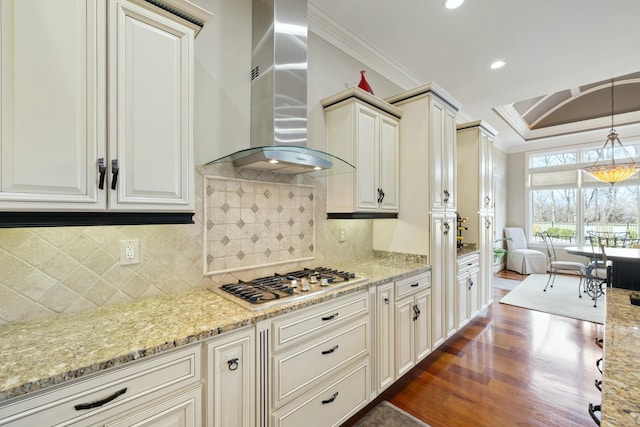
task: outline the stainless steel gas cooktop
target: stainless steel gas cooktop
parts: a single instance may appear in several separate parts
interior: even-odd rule
[[[283,274],[276,274],[247,281],[242,281],[217,286],[210,288],[216,293],[252,311],[267,309],[277,305],[294,302],[334,290],[340,286],[355,284],[367,279],[357,276],[353,273],[322,267],[315,268],[308,268]]]

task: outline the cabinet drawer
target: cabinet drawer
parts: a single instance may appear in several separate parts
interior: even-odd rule
[[[396,281],[395,291],[396,293],[396,300],[403,297],[425,289],[430,287],[430,271],[422,274],[409,277]]]
[[[283,353],[274,356],[274,406],[279,407],[294,396],[307,390],[322,380],[324,376],[339,369],[348,363],[368,353],[369,343],[369,328],[368,317],[364,317],[355,322],[351,322],[314,341],[311,345],[303,344]]]
[[[95,375],[85,380],[78,380],[44,393],[36,393],[32,396],[18,400],[0,409],[0,425],[25,426],[52,425],[65,422],[74,422],[91,423],[106,416],[113,408],[117,408],[120,414],[160,396],[201,381],[201,349],[198,345],[189,348],[159,356],[143,362],[135,362],[117,369]],[[77,405],[90,404],[94,402],[110,400],[98,407],[86,409],[76,409]]]
[[[344,297],[301,310],[275,319],[272,323],[274,339],[274,351],[277,351],[285,345],[293,345],[298,339],[306,338],[319,334],[348,319],[352,319],[363,314],[368,313],[369,309],[369,304],[366,292],[361,292],[352,296]]]
[[[368,362],[364,359],[354,367],[347,367],[329,381],[329,385],[316,388],[273,414],[273,425],[284,427],[316,427],[338,426],[345,421],[368,403],[368,379],[370,375]]]
[[[149,407],[144,407],[143,411],[135,412],[130,415],[112,422],[105,423],[104,427],[117,427],[140,426],[150,427],[157,426],[202,426],[202,391],[200,386],[195,388]]]
[[[473,270],[479,270],[479,254],[473,254],[471,255],[462,257],[457,259],[457,273],[460,277],[460,275],[464,275],[469,272]]]

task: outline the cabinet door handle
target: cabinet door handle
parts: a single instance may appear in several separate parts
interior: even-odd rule
[[[486,228],[488,229],[490,228],[492,224],[491,220],[487,218],[486,221]]]
[[[227,361],[228,367],[228,368],[230,371],[234,371],[238,369],[239,364],[238,362],[238,358],[234,358]]]
[[[328,321],[334,319],[338,317],[339,313],[336,313],[329,316],[323,317],[320,319],[323,321]]]
[[[450,230],[450,226],[448,222],[445,222],[444,225],[444,235],[448,235],[448,234]]]
[[[487,208],[490,204],[490,200],[491,200],[489,196],[486,196],[485,199],[485,205]]]
[[[388,298],[384,298],[384,303],[388,305],[389,303],[389,299]]]
[[[473,280],[469,277],[468,280],[468,285],[469,285],[468,289],[470,290],[474,284]]]
[[[421,313],[421,312],[416,304],[415,306],[414,304],[413,309],[414,312],[413,321],[416,321],[419,317]]]
[[[104,158],[99,158],[98,161],[99,181],[99,186],[98,184],[99,189],[104,189],[104,184],[106,172],[106,168]]]
[[[450,194],[448,190],[445,190],[443,191],[444,195],[444,202],[447,203],[449,202]]]
[[[119,160],[116,159],[112,160],[112,178],[111,189],[114,190],[116,189],[117,182],[119,171],[118,161]]]
[[[77,411],[95,408],[100,407],[112,401],[127,391],[127,387],[117,391],[111,395],[103,399],[96,401],[88,403],[83,403],[75,405],[74,407]]]
[[[324,400],[322,400],[322,404],[328,404],[334,402],[338,395],[338,392],[335,392],[331,398]]]
[[[385,195],[384,191],[380,188],[378,188],[378,198],[377,202],[380,203],[382,203],[383,199],[384,199]]]
[[[323,356],[324,355],[333,353],[337,350],[339,346],[337,345],[335,345],[335,346],[328,350],[326,350],[322,351]]]

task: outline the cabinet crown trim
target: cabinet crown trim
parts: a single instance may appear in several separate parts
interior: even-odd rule
[[[460,110],[461,104],[457,101],[442,88],[434,82],[430,82],[425,84],[385,99],[385,101],[391,104],[396,104],[400,102],[405,101],[411,98],[422,96],[430,94],[434,95],[440,99],[451,107],[456,110],[456,112]]]
[[[478,128],[487,133],[492,137],[494,137],[497,135],[497,131],[491,126],[483,120],[476,121],[458,124],[456,127],[457,131],[461,131],[469,129]]]
[[[346,89],[336,94],[321,100],[321,104],[325,109],[332,106],[352,98],[359,100],[379,109],[386,113],[391,115],[399,119],[401,118],[404,112],[402,109],[394,106],[382,99],[370,94],[367,92],[357,87],[353,86]]]

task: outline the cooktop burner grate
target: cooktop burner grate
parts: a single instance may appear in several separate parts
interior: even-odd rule
[[[257,278],[250,281],[241,281],[222,285],[212,290],[225,296],[231,296],[233,301],[246,303],[250,305],[240,304],[253,310],[257,307],[265,308],[277,303],[291,301],[329,290],[334,286],[339,284],[354,283],[363,280],[353,273],[324,267],[308,268],[283,274],[276,274],[269,276]]]

